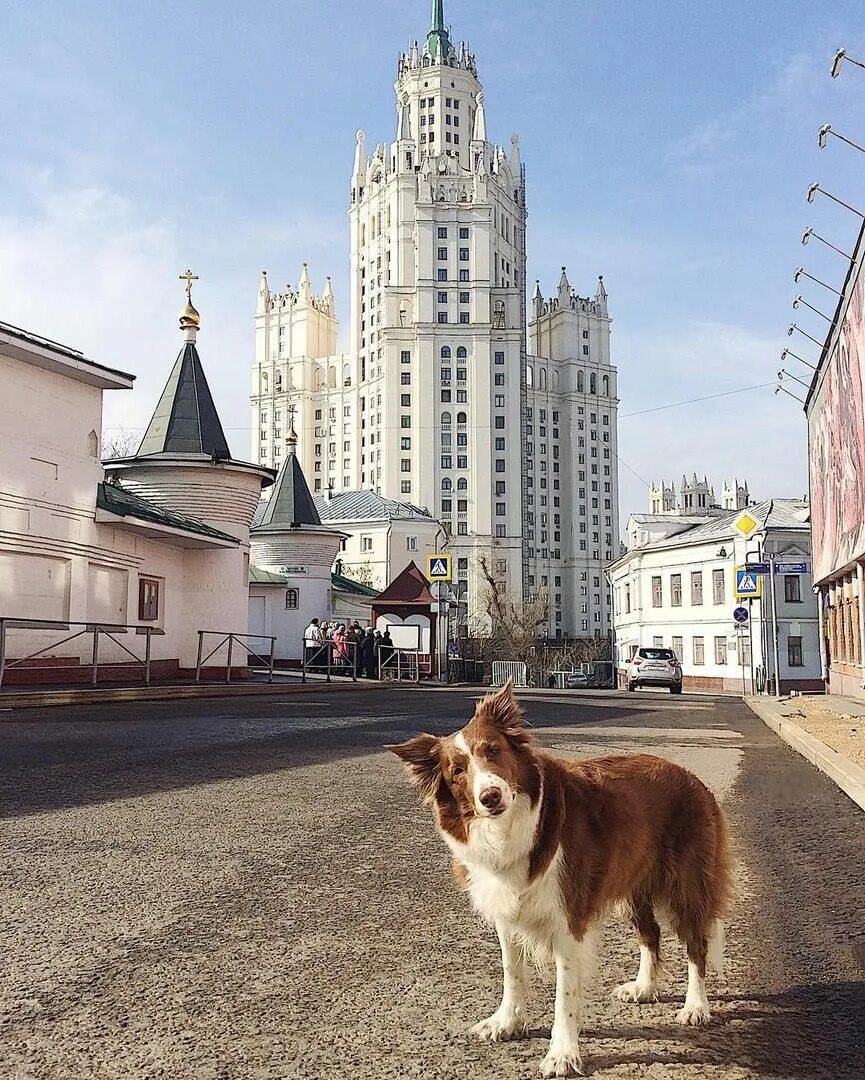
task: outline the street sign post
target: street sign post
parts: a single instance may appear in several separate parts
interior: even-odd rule
[[[748,623],[750,616],[749,610],[745,607],[741,606],[737,606],[733,612],[733,618],[735,623],[740,626],[743,626]]]
[[[806,562],[777,562],[775,565],[775,573],[779,574],[792,575],[804,574],[808,573],[809,567]]]
[[[735,571],[735,595],[737,599],[750,599],[762,597],[762,576],[747,568],[737,567]]]
[[[431,582],[445,582],[449,583],[452,579],[452,557],[450,553],[435,553],[427,556],[427,579]]]
[[[769,564],[765,562],[755,562],[757,563],[746,562],[745,568],[748,572],[759,575],[765,575],[769,573],[770,569]]]

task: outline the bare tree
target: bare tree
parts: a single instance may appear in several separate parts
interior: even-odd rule
[[[547,593],[543,592],[527,600],[510,595],[505,587],[492,576],[486,558],[481,557],[479,563],[484,580],[483,601],[489,621],[482,636],[489,651],[489,658],[508,659],[529,663],[534,660],[538,644],[538,628],[546,624],[549,617],[549,598]]]
[[[141,436],[136,432],[129,431],[121,427],[103,430],[102,443],[102,460],[108,460],[129,457],[135,454],[141,441]]]
[[[346,577],[370,588],[374,587],[374,576],[372,567],[369,561],[359,565],[347,565],[343,563],[341,573]]]

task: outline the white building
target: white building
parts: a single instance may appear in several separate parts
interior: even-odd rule
[[[358,131],[350,187],[350,300],[348,352],[338,355],[335,299],[330,280],[316,296],[305,264],[297,287],[273,292],[264,273],[259,284],[252,389],[253,458],[278,466],[290,409],[296,414],[302,465],[316,493],[364,487],[389,499],[425,507],[448,527],[460,587],[474,613],[482,609],[480,558],[513,595],[550,594],[550,636],[607,634],[610,625],[604,569],[618,553],[617,428],[616,370],[610,365],[610,323],[603,281],[592,298],[575,295],[564,271],[555,296],[545,300],[537,286],[527,313],[525,172],[516,135],[507,150],[488,139],[485,98],[473,52],[451,42],[439,1],[427,37],[400,57],[397,74],[395,138],[368,149],[364,131]]]
[[[447,538],[439,522],[425,510],[405,502],[387,499],[367,489],[314,496],[315,507],[322,523],[345,534],[337,559],[336,571],[380,592],[414,560],[421,567],[426,565],[427,556],[439,551]]]
[[[758,524],[747,539],[736,526],[744,511],[738,510],[698,520],[668,514],[662,527],[659,518],[651,523],[651,532],[612,566],[609,573],[613,594],[614,635],[620,682],[629,660],[640,645],[673,648],[682,663],[685,689],[742,693],[744,672],[746,689],[750,692],[752,660],[758,685],[762,675],[772,678],[775,672],[769,579],[764,577],[764,598],[750,602],[750,628],[743,634],[737,631],[732,611],[749,602],[736,599],[736,568],[775,555],[781,561],[810,563],[809,507],[805,501],[782,499],[755,503],[745,511]],[[822,684],[817,612],[809,573],[775,574],[781,689],[820,689]],[[628,535],[641,535],[641,529],[631,521]]]
[[[270,469],[232,460],[194,342],[200,319],[189,301],[180,318],[185,340],[137,456],[104,464],[100,461],[103,391],[132,388],[133,376],[94,363],[77,351],[0,323],[0,430],[0,620],[53,620],[54,628],[7,628],[5,659],[19,661],[44,648],[36,669],[17,665],[6,668],[7,680],[77,681],[91,657],[92,633],[60,641],[97,622],[129,628],[99,642],[99,660],[104,665],[123,665],[145,654],[146,631],[152,630],[153,677],[168,677],[195,666],[199,629],[244,633],[247,623],[248,529],[263,486],[273,482]],[[214,656],[210,666],[225,665],[225,654]]]

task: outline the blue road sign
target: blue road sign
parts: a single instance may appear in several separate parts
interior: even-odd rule
[[[737,606],[733,612],[733,618],[736,623],[740,625],[748,624],[747,623],[750,617],[748,609],[742,606]]]
[[[784,562],[775,564],[775,572],[778,574],[803,574],[807,573],[809,568],[807,563],[803,562]]]
[[[747,563],[746,566],[747,571],[753,574],[769,574],[770,570],[769,564],[764,562],[765,563]]]
[[[762,577],[748,568],[744,569],[736,568],[736,597],[740,599],[747,598],[755,598],[761,596]]]

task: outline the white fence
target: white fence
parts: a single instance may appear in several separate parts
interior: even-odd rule
[[[525,662],[511,661],[493,661],[491,682],[493,686],[503,686],[510,677],[516,687],[528,687],[527,668]]]

